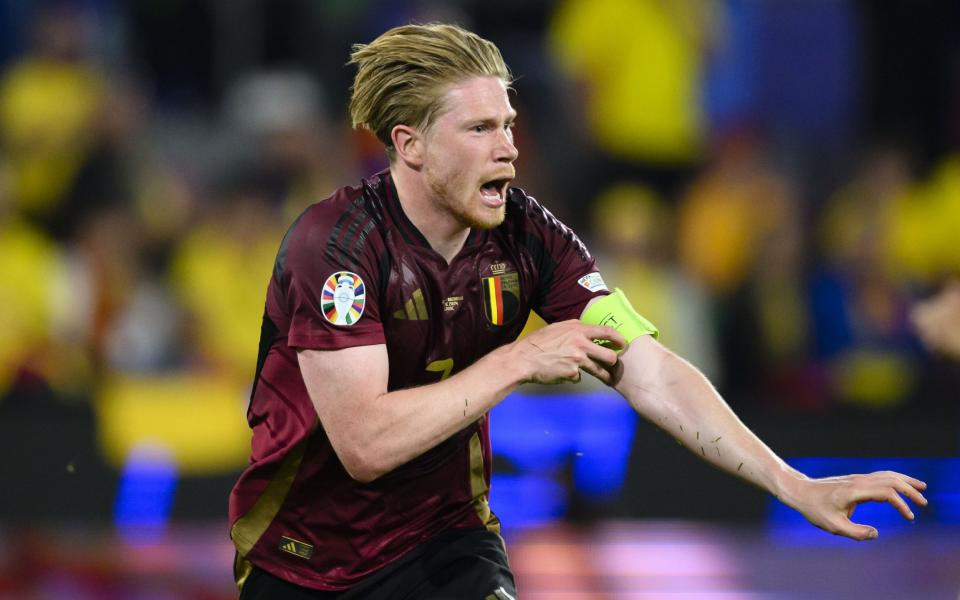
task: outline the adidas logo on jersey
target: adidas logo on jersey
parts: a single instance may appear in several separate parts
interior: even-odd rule
[[[279,549],[286,552],[305,559],[309,559],[313,556],[314,548],[312,545],[284,536],[280,539]]]
[[[417,320],[424,321],[429,319],[429,318],[422,291],[420,288],[417,288],[406,302],[403,309],[396,310],[392,315],[394,319],[403,320]]]

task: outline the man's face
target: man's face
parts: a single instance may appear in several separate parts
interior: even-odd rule
[[[424,136],[425,153],[422,171],[438,209],[447,211],[463,225],[469,227],[492,228],[502,223],[505,215],[506,189],[516,173],[513,164],[519,154],[513,143],[512,124],[516,114],[510,104],[505,84],[497,77],[472,77],[453,87],[443,96],[441,112]]]

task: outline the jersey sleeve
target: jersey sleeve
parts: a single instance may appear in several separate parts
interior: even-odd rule
[[[525,233],[528,247],[537,266],[537,287],[531,308],[548,323],[579,318],[589,301],[595,297],[610,294],[598,270],[594,259],[577,235],[534,199],[527,196]]]
[[[375,228],[367,215],[356,206],[339,214],[325,206],[326,201],[309,209],[294,224],[282,243],[275,275],[289,319],[287,342],[289,346],[302,349],[335,350],[349,347],[386,343],[378,303],[381,288],[379,258],[385,255],[376,250]]]

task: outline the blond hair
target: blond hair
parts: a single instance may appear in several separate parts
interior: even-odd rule
[[[428,130],[442,108],[442,98],[451,86],[473,76],[488,76],[500,78],[508,86],[511,82],[511,75],[498,49],[493,43],[457,26],[445,24],[412,25],[391,28],[369,44],[355,44],[349,63],[358,65],[349,106],[353,127],[367,127],[385,145],[389,158],[393,159],[391,132],[396,125],[403,124],[422,130]]]

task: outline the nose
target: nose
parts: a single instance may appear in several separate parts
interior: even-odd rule
[[[500,130],[498,141],[499,143],[496,150],[496,159],[498,162],[513,163],[518,157],[519,152],[514,143],[512,129],[505,128]]]

